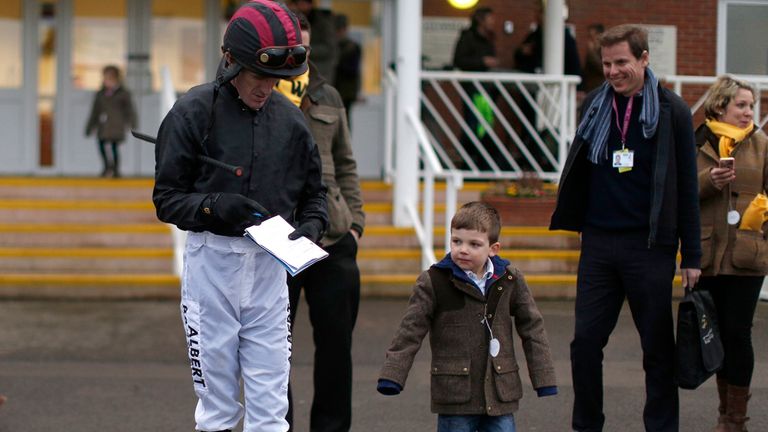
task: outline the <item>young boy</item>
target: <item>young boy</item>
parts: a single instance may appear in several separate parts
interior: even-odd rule
[[[95,94],[86,128],[86,137],[96,132],[99,147],[99,151],[103,164],[102,177],[120,177],[119,154],[118,146],[124,141],[126,129],[135,129],[137,125],[137,116],[130,91],[123,85],[119,68],[114,65],[108,65],[102,69],[103,80],[101,89]]]
[[[522,387],[513,345],[513,322],[522,341],[532,384],[540,397],[557,394],[554,369],[542,317],[520,271],[498,256],[501,222],[496,209],[484,203],[472,202],[461,207],[451,221],[451,238],[450,253],[441,261],[420,275],[415,286],[405,315],[387,353],[376,390],[385,395],[396,395],[402,390],[416,354],[426,333],[430,332],[431,360],[431,411],[438,414],[437,432],[515,432],[514,414],[522,394]]]

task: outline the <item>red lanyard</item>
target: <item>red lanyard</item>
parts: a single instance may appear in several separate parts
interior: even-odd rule
[[[625,111],[624,120],[623,125],[619,121],[619,117],[617,105],[616,101],[616,97],[614,94],[613,101],[613,108],[615,113],[617,126],[620,130],[622,147],[625,147],[632,109],[634,97],[630,97]]]

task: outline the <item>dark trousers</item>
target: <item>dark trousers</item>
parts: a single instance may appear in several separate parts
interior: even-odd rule
[[[325,248],[329,256],[288,281],[290,297],[291,323],[295,322],[296,313],[302,287],[309,310],[309,317],[313,330],[313,338],[315,347],[314,364],[314,394],[310,416],[310,432],[349,431],[351,424],[352,368],[351,348],[352,344],[352,335],[358,311],[360,295],[360,273],[356,262],[357,242],[349,233],[338,242]],[[287,421],[292,422],[292,402]]]
[[[643,416],[646,431],[678,431],[679,417],[679,404],[675,370],[675,352],[671,298],[672,283],[675,272],[676,247],[648,247],[648,233],[611,233],[588,231],[582,234],[581,256],[578,270],[577,293],[575,305],[575,334],[571,346],[571,359],[574,393],[572,427],[578,431],[602,431],[605,419],[603,408],[603,350],[617,322],[625,297],[628,302],[634,322],[640,337],[643,354],[643,368],[645,372],[646,398]]]
[[[119,163],[119,158],[118,143],[115,141],[98,140],[99,150],[100,155],[102,159],[104,166],[104,171],[111,170],[117,170]],[[105,148],[110,145],[110,151],[109,155]]]
[[[721,275],[710,277],[702,277],[697,288],[709,290],[714,300],[718,316],[718,324],[725,353],[724,364],[721,370],[717,372],[718,378],[724,379],[731,385],[746,387],[750,386],[754,365],[754,354],[751,335],[754,315],[764,278],[760,276],[748,276]]]

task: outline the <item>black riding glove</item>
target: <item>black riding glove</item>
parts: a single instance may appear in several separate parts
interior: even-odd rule
[[[323,222],[315,218],[310,218],[303,223],[299,225],[299,227],[290,234],[288,238],[291,240],[295,240],[302,236],[306,237],[313,242],[316,243],[319,241],[323,234]]]
[[[257,202],[240,194],[230,193],[213,194],[210,199],[210,214],[214,217],[239,229],[244,229],[251,225],[256,224],[270,216],[270,212]]]

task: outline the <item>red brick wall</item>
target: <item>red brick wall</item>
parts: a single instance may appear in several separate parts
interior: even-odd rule
[[[603,23],[607,28],[624,23],[634,23],[664,25],[673,25],[677,27],[677,74],[682,75],[714,75],[716,71],[716,46],[717,0],[650,0],[621,2],[614,0],[566,0],[569,10],[568,23],[575,26],[577,43],[581,54],[582,62],[587,44],[587,27],[593,23]],[[477,6],[488,6],[494,9],[497,17],[498,35],[496,41],[500,59],[504,67],[513,67],[513,53],[528,32],[530,24],[535,21],[539,8],[540,0],[481,0]],[[451,7],[446,0],[423,0],[423,16],[468,16],[472,11],[460,11]],[[501,30],[504,20],[511,20],[514,24],[514,34],[505,36]]]

